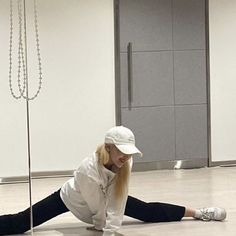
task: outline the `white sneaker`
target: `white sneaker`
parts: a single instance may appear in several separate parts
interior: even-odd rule
[[[223,221],[226,217],[226,210],[223,208],[213,207],[209,207],[211,208],[202,208],[197,210],[196,213],[196,217],[194,218],[200,219],[204,221],[212,221],[210,220]]]

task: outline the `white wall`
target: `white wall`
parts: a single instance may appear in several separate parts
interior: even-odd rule
[[[236,39],[236,1],[220,0],[209,0],[209,5],[210,49],[210,72],[211,116],[211,138],[212,160],[213,162],[222,161],[229,161],[236,160],[236,91],[236,43],[235,45]]]
[[[38,0],[38,9],[39,25],[43,70],[43,86],[38,98],[30,103],[31,127],[32,171],[72,170],[76,168],[84,157],[94,151],[97,145],[103,142],[104,131],[115,124],[114,52],[113,0]],[[0,154],[0,177],[27,175],[27,158],[25,104],[24,100],[16,101],[10,95],[8,84],[8,56],[9,34],[9,0],[0,0],[0,99],[1,103],[0,116],[0,141],[1,145]],[[35,56],[34,35],[32,31],[33,19],[31,1],[27,1],[28,31],[28,38],[30,94],[34,93],[37,86],[37,70]]]

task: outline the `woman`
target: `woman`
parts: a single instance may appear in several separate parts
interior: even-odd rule
[[[105,136],[105,141],[103,145],[99,146],[94,154],[83,161],[78,169],[74,173],[74,177],[69,180],[56,192],[37,203],[33,205],[33,225],[37,226],[60,214],[70,211],[80,220],[93,225],[87,229],[104,231],[104,235],[111,235],[118,230],[122,223],[123,214],[146,222],[158,222],[179,221],[184,217],[191,217],[203,220],[223,220],[227,217],[224,209],[220,208],[191,209],[175,205],[155,202],[153,203],[147,203],[139,200],[128,195],[128,186],[132,163],[132,155],[135,154],[142,156],[142,154],[135,145],[135,137],[131,130],[122,126],[117,126],[108,130]],[[28,209],[17,214],[0,216],[0,235],[24,233],[30,229],[30,210]]]

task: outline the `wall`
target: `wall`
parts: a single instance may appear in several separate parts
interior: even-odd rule
[[[43,72],[43,86],[38,98],[30,103],[32,171],[47,171],[70,170],[75,169],[84,157],[94,151],[97,145],[103,142],[104,131],[115,124],[114,77],[114,37],[113,14],[113,0],[38,0],[38,9],[39,27]],[[24,100],[15,100],[11,97],[8,84],[8,61],[9,39],[9,0],[0,0],[0,7],[0,92],[1,107],[0,112],[0,141],[1,145],[0,156],[0,177],[15,176],[27,175],[26,114],[26,106]],[[30,96],[34,93],[37,87],[37,80],[38,76],[33,27],[32,1],[26,1],[27,9],[28,49]],[[13,18],[16,29],[15,36],[17,31],[17,18]],[[16,65],[14,61],[14,68],[16,71]]]
[[[236,111],[235,107],[236,95],[235,91],[236,83],[236,62],[235,57],[236,47],[235,43],[236,39],[235,17],[236,3],[235,1],[221,0],[209,0],[209,33],[210,55],[210,89],[211,111],[211,142],[212,162],[236,160],[236,140],[235,136],[236,130]]]

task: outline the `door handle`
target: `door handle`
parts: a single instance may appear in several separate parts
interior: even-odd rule
[[[128,69],[128,109],[130,110],[132,109],[133,95],[133,72],[132,68],[133,70],[132,61],[132,44],[130,41],[127,46],[127,53],[128,51],[127,55]]]

